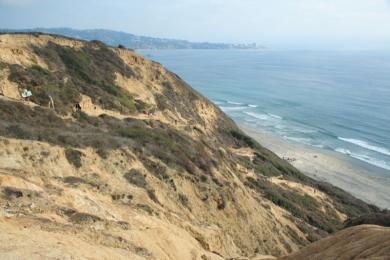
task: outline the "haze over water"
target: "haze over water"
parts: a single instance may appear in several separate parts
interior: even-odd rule
[[[209,98],[238,123],[254,128],[260,128],[292,141],[337,152],[390,171],[390,52],[358,51],[304,51],[255,51],[169,50],[142,50],[141,53],[156,61],[160,62],[179,75],[197,90]]]

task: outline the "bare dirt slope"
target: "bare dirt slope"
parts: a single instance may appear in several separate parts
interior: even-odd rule
[[[337,233],[336,234],[322,240],[316,242],[306,247],[300,251],[287,257],[280,258],[284,260],[294,259],[323,260],[338,259],[342,260],[355,259],[381,259],[385,260],[390,258],[390,228],[370,225],[363,225],[346,229]]]
[[[97,41],[86,42],[56,36],[36,34],[2,34],[0,40],[0,123],[0,258],[109,259],[200,259],[258,258],[286,255],[341,228],[345,219],[379,211],[376,207],[369,205],[330,185],[312,180],[241,132],[227,116],[173,73],[158,64],[126,49],[109,47]],[[20,94],[23,89],[30,89],[34,93],[30,101],[23,101]],[[50,96],[54,102],[54,108],[49,107]],[[81,105],[81,111],[75,109],[75,104]]]

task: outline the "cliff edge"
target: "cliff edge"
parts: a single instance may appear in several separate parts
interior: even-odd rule
[[[81,41],[53,35],[37,34],[0,34],[0,258],[20,258],[39,259],[43,258],[156,259],[207,259],[256,258],[285,256],[342,228],[345,220],[365,214],[379,212],[377,207],[362,202],[336,187],[309,178],[243,133],[220,109],[190,87],[176,75],[157,63],[146,59],[130,50],[110,47],[98,41]],[[32,93],[31,97],[20,96],[25,89]]]

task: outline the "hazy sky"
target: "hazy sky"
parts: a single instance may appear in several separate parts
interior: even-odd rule
[[[237,42],[255,42],[273,47],[332,48],[390,48],[390,0],[137,0],[5,0],[0,0],[0,28],[65,27],[70,27],[82,29],[93,28],[101,28],[119,30],[136,34],[161,37],[186,39],[194,41]]]

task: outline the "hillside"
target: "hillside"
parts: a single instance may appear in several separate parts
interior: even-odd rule
[[[380,210],[329,184],[316,181],[302,174],[289,164],[241,132],[232,120],[213,104],[190,87],[177,76],[160,65],[124,48],[111,48],[98,41],[89,42],[49,35],[29,34],[1,34],[0,39],[0,198],[0,258],[40,258],[159,259],[224,259],[287,255],[342,228],[345,220],[370,213],[376,213]],[[27,88],[33,94],[30,100],[22,100],[20,93]]]
[[[294,260],[296,259],[305,260],[322,259],[320,260],[341,259],[382,259],[384,260],[389,259],[390,253],[390,228],[368,225],[362,225],[341,231],[334,235],[310,245],[298,252],[287,257],[281,258],[283,260]]]
[[[74,38],[86,40],[98,40],[112,46],[122,45],[132,49],[263,49],[263,46],[259,46],[255,43],[247,44],[214,43],[206,42],[192,42],[184,40],[169,39],[141,36],[128,33],[101,29],[83,30],[79,30],[68,28],[36,28],[32,29],[10,30],[4,29],[0,29],[0,32],[25,32],[29,33],[36,32],[51,34],[61,35]]]

